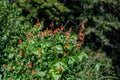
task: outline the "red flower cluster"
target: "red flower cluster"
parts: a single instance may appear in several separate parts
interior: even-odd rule
[[[77,43],[73,45],[76,47],[80,47],[80,44]]]
[[[18,44],[22,44],[23,42],[20,38],[18,41]]]
[[[67,54],[65,51],[63,55],[65,57]]]
[[[28,64],[27,63],[27,67],[31,69],[33,66],[31,62]]]
[[[48,29],[48,26],[45,31],[46,31],[47,34],[52,34],[54,32],[50,29]]]
[[[83,29],[80,29],[79,34],[79,40],[80,40],[83,45],[84,43],[84,38]]]
[[[34,71],[33,69],[31,73],[33,74],[31,75],[33,75],[37,74],[36,73],[35,69]]]
[[[41,37],[45,37],[46,35],[43,31],[41,34]]]
[[[84,21],[81,22],[81,27],[82,27],[79,32],[78,37],[79,35],[79,39],[83,45],[84,43],[84,33],[83,35],[84,28]]]
[[[39,27],[40,25],[40,21],[41,20],[37,19],[36,26]]]
[[[29,33],[28,36],[29,38],[33,38],[33,34],[31,33]]]
[[[60,33],[60,29],[58,28],[54,30],[55,35],[56,34],[59,34]]]

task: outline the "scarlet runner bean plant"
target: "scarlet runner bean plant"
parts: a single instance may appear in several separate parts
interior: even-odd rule
[[[65,26],[62,25],[54,30],[52,29],[46,28],[45,30],[41,31],[41,27],[45,26],[42,23],[44,22],[40,22],[37,19],[37,22],[31,30],[28,31],[30,32],[25,33],[26,35],[26,40],[21,40],[23,39],[18,40],[18,47],[17,45],[18,50],[16,53],[16,51],[13,47],[13,52],[7,55],[14,55],[11,57],[12,61],[3,65],[2,69],[3,73],[3,80],[49,80],[94,80],[109,79],[107,80],[113,79],[112,73],[110,69],[111,69],[111,60],[108,58],[107,58],[105,54],[102,54],[102,52],[95,52],[91,50],[87,47],[83,48],[82,46],[83,42],[80,40],[79,39],[79,35],[72,33],[72,29],[69,29],[69,31],[64,31]],[[39,22],[39,27],[38,28],[38,24]]]

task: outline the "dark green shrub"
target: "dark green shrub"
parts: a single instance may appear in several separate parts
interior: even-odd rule
[[[53,23],[57,25],[61,23],[57,23],[59,22],[63,22],[65,20],[64,18],[64,14],[65,14],[70,11],[69,9],[64,6],[64,4],[59,2],[59,0],[20,0],[18,1],[16,0],[16,2],[18,5],[22,10],[23,14],[27,20],[31,22],[32,26],[33,25],[35,24],[35,20],[38,18],[41,20],[45,19],[45,23],[48,27],[50,23]]]
[[[85,32],[86,36],[87,44],[88,44],[94,48],[99,47],[97,48],[105,47],[103,46],[107,45],[111,47],[114,46],[114,43],[112,43],[113,39],[112,41],[113,38],[109,36],[113,36],[114,35],[108,33],[115,33],[117,29],[118,31],[120,28],[120,22],[119,15],[118,13],[120,12],[119,7],[120,5],[119,4],[120,0],[115,1],[113,0],[93,0],[95,1],[91,0],[87,1],[89,0],[60,0],[61,2],[65,4],[65,6],[69,8],[71,11],[71,13],[70,14],[66,14],[68,15],[66,19],[67,20],[72,20],[77,24],[81,24],[79,23],[84,20],[86,28],[85,27],[86,31],[86,34]],[[79,27],[80,29],[80,25],[79,25],[76,27],[76,31],[77,31]],[[100,44],[102,45],[96,45],[96,43]],[[117,34],[116,37],[119,37]],[[74,24],[73,25],[74,27]],[[93,38],[95,39],[92,39]]]

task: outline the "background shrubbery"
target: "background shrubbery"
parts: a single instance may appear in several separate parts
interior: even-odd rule
[[[120,1],[109,0],[99,0],[95,1],[91,0],[53,0],[10,0],[1,0],[0,3],[0,41],[1,44],[0,49],[0,65],[4,64],[4,70],[2,66],[1,67],[1,71],[4,75],[4,79],[8,79],[10,78],[17,79],[15,78],[24,79],[43,78],[45,77],[51,79],[55,78],[56,79],[60,78],[61,79],[65,79],[69,77],[71,79],[79,79],[85,80],[106,78],[107,79],[113,79],[115,73],[118,78],[120,77],[119,73],[120,69],[118,64],[120,63],[118,59],[120,55],[118,53],[120,52],[119,45],[120,45],[119,38],[120,40],[119,31],[120,26],[119,3]],[[84,45],[81,45],[81,42],[77,39],[79,39],[77,35],[81,27],[81,22],[85,22],[85,27],[84,31],[85,39]],[[46,36],[45,29],[50,30],[50,33],[60,26],[64,26],[64,30],[57,34],[51,34]],[[72,30],[71,35],[68,41],[63,34],[71,28]],[[68,42],[69,46],[65,51],[69,56],[63,57],[64,51],[65,42]],[[63,49],[59,52],[52,52],[54,47],[57,46],[59,49]],[[42,52],[42,56],[38,56],[39,47],[46,52]],[[31,77],[26,77],[31,71],[36,74]],[[60,69],[65,71],[56,71],[56,67],[62,64]],[[81,47],[77,48],[72,44],[80,43]],[[30,63],[32,63],[32,68],[29,69],[25,66]],[[25,73],[21,77],[20,73],[21,69]],[[20,44],[22,40],[24,43],[18,45],[18,41]],[[91,52],[94,53],[92,56],[90,54]],[[45,74],[43,75],[35,75],[37,74]],[[69,54],[71,52],[74,54],[72,55]],[[113,60],[108,59],[107,57],[111,58]],[[46,37],[41,38],[41,36],[45,36]],[[20,55],[24,53],[23,57]],[[12,67],[12,70],[8,70]],[[38,66],[40,68],[38,71]],[[13,76],[16,74],[18,76]],[[51,60],[50,62],[49,57]],[[113,70],[112,65],[114,68]]]

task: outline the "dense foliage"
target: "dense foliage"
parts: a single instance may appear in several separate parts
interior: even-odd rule
[[[94,52],[88,48],[87,47],[83,49],[82,46],[83,43],[79,42],[81,41],[77,41],[78,37],[76,34],[72,33],[71,34],[71,29],[68,31],[62,31],[64,30],[64,26],[59,26],[61,27],[54,30],[52,30],[47,28],[45,31],[40,31],[39,27],[35,25],[26,35],[27,39],[25,40],[23,40],[19,39],[18,42],[17,50],[16,52],[16,47],[11,47],[11,50],[8,52],[12,53],[8,55],[9,57],[9,61],[5,64],[4,64],[2,69],[4,73],[3,79],[28,79],[32,80],[34,79],[41,80],[47,79],[56,80],[63,79],[61,80],[72,79],[82,80],[99,79],[114,79],[114,76],[112,71],[110,70],[112,69],[111,65],[111,61],[110,59],[106,57],[106,55],[100,52]],[[8,60],[8,58],[7,59],[4,60]]]
[[[88,80],[93,79],[91,80],[98,79],[113,79],[115,70],[116,77],[120,78],[120,73],[119,65],[120,61],[118,59],[120,56],[118,53],[120,52],[119,45],[120,47],[120,41],[119,43],[120,38],[119,34],[120,30],[120,16],[119,11],[120,13],[119,4],[120,0],[115,1],[113,0],[1,0],[0,3],[0,44],[1,42],[0,51],[0,66],[2,71],[0,72],[4,74],[3,79],[8,79],[12,80],[17,79],[44,79],[42,78],[51,79],[69,79]],[[113,65],[114,69],[115,67],[114,71],[111,70]],[[111,61],[108,57],[112,58],[112,63]],[[34,76],[28,76],[32,74]]]

